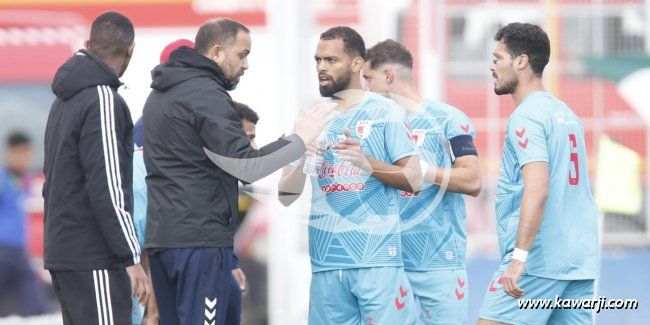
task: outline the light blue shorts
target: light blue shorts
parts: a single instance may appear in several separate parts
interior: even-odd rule
[[[406,274],[411,284],[418,309],[420,324],[467,324],[468,318],[468,292],[467,275],[465,269],[459,269],[455,270],[423,271],[407,271]]]
[[[544,278],[523,274],[518,283],[519,287],[524,291],[524,296],[519,300],[510,296],[504,291],[501,282],[501,276],[509,264],[502,264],[490,283],[481,309],[479,318],[509,324],[531,325],[536,324],[570,324],[574,325],[593,324],[592,310],[584,309],[520,308],[518,300],[524,301],[528,299],[548,299],[554,302],[558,299],[593,299],[594,293],[594,280],[559,280]]]
[[[317,272],[312,274],[310,293],[309,325],[349,325],[370,324],[374,325],[393,324],[417,325],[416,307],[411,286],[402,267],[376,267],[370,268],[347,269]]]

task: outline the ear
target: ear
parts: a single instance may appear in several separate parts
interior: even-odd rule
[[[352,62],[352,69],[354,73],[359,73],[363,67],[364,63],[364,59],[360,57],[355,57]]]
[[[393,83],[394,79],[394,75],[392,67],[388,66],[385,66],[383,71],[384,75],[385,82],[390,85],[391,84]]]
[[[132,43],[127,50],[127,56],[130,57],[133,55],[134,47],[135,47],[135,43]]]
[[[87,40],[84,42],[84,46],[86,50],[90,50],[90,40]]]
[[[525,69],[529,64],[529,58],[527,54],[522,54],[515,58],[514,65],[516,69],[521,70]]]
[[[223,46],[219,44],[215,44],[212,48],[210,48],[207,54],[208,57],[212,60],[216,62],[220,62],[223,58],[225,56],[225,52]]]

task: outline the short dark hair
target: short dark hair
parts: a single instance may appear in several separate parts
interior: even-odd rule
[[[90,35],[90,49],[94,52],[101,52],[110,56],[122,55],[133,44],[135,35],[133,25],[129,18],[121,13],[110,11],[102,14],[95,19],[92,25]]]
[[[256,112],[249,107],[248,105],[241,103],[233,101],[235,112],[238,117],[243,120],[247,120],[256,125],[259,119],[259,118]]]
[[[30,144],[31,142],[29,136],[25,133],[19,131],[15,131],[11,133],[10,133],[7,139],[7,144],[8,148],[13,148],[17,147],[21,145]]]
[[[547,34],[539,26],[527,23],[521,23],[515,22],[507,25],[498,30],[495,36],[495,40],[504,42],[509,53],[513,58],[520,55],[525,54],[528,56],[531,68],[536,75],[541,76],[546,65],[548,64],[550,55],[550,42]]]
[[[389,63],[399,64],[407,68],[412,69],[413,67],[413,57],[409,50],[402,44],[391,39],[388,39],[378,43],[369,49],[367,51],[365,59],[366,61],[370,61],[370,68],[373,69]]]
[[[345,26],[337,26],[329,29],[320,35],[320,40],[328,40],[339,39],[343,41],[345,45],[345,49],[348,54],[353,57],[360,56],[361,58],[365,58],[366,52],[365,44],[363,38],[353,29],[349,27]]]
[[[195,38],[195,49],[202,54],[206,54],[214,45],[219,44],[225,47],[232,40],[236,37],[239,31],[242,31],[246,33],[250,33],[250,30],[242,24],[233,20],[224,18],[215,19],[209,20],[200,27]]]

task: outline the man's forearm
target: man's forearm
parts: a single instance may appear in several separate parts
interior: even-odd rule
[[[536,191],[524,189],[524,192],[520,212],[520,218],[518,232],[515,247],[527,251],[531,249],[535,238],[540,228],[544,213],[547,195],[545,191]]]
[[[372,169],[372,176],[378,179],[389,186],[408,192],[415,192],[420,191],[422,183],[422,176],[419,167],[419,159],[412,157],[407,158],[408,162],[403,166],[395,165],[390,165],[376,159],[368,157],[368,160]]]
[[[480,174],[469,168],[465,167],[442,168],[429,165],[427,174],[425,176],[426,179],[436,185],[441,185],[444,183],[446,176],[448,179],[446,188],[448,191],[465,194],[477,197],[481,190],[482,182]],[[430,174],[430,172],[433,168],[434,172]]]
[[[304,166],[304,159],[300,159],[298,165],[294,167],[292,166],[288,166],[283,170],[283,174],[278,186],[278,199],[284,206],[288,206],[300,197],[305,184],[306,176],[302,170]]]

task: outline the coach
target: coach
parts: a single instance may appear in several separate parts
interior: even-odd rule
[[[329,114],[332,106],[320,106],[299,117],[295,124],[295,134],[281,138],[257,150],[253,149],[234,110],[228,91],[233,90],[248,67],[247,57],[251,49],[251,37],[247,27],[229,19],[209,20],[200,27],[195,39],[195,48],[182,47],[172,52],[168,61],[152,70],[152,90],[144,107],[144,159],[148,174],[146,178],[148,193],[146,245],[150,259],[151,274],[159,307],[161,324],[223,324],[228,301],[233,242],[237,221],[238,180],[252,182],[297,159],[305,152],[305,144],[313,141],[335,114]]]

